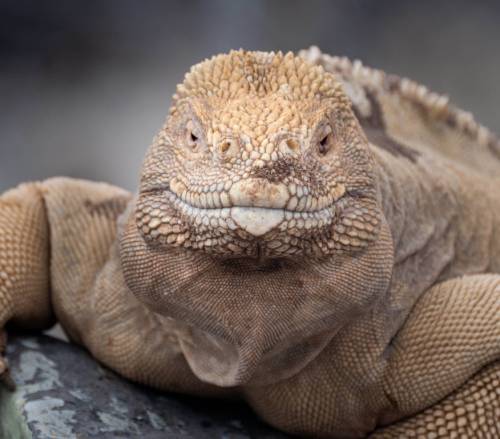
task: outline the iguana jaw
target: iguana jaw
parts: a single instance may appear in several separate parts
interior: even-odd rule
[[[190,204],[170,191],[165,191],[164,195],[178,211],[182,215],[196,226],[207,226],[226,228],[232,231],[240,228],[256,237],[261,236],[281,225],[281,230],[297,227],[299,229],[308,229],[322,227],[331,223],[335,214],[335,203],[319,208],[316,204],[316,210],[298,210],[286,208],[291,206],[289,200],[285,205],[274,203],[270,200],[261,198],[255,201],[236,200],[234,204],[224,207],[198,207]]]
[[[299,185],[291,183],[273,182],[263,178],[243,178],[235,182],[229,181],[229,184],[205,187],[201,190],[195,190],[189,187],[189,183],[182,183],[177,177],[171,180],[168,190],[180,200],[193,207],[204,209],[213,209],[237,206],[238,207],[259,207],[275,209],[283,209],[295,212],[315,212],[330,207],[347,192],[343,184],[337,184],[334,190],[320,194],[307,185]]]
[[[199,226],[203,222],[234,229],[234,225],[256,237],[261,236],[280,226],[282,230],[290,229],[297,223],[299,228],[319,228],[331,223],[335,210],[335,202],[344,195],[345,189],[341,184],[334,194],[323,195],[318,197],[313,195],[307,186],[287,185],[283,183],[274,183],[262,178],[250,178],[239,180],[231,185],[229,189],[224,188],[198,193],[191,191],[177,179],[173,179],[170,185],[170,190],[173,196],[173,200],[186,216],[192,217]]]
[[[202,250],[207,253],[228,257],[257,257],[272,258],[289,257],[307,254],[317,257],[322,257],[343,249],[351,252],[364,248],[377,237],[380,220],[376,208],[363,199],[345,193],[330,205],[317,210],[302,211],[292,210],[285,207],[262,207],[251,204],[217,208],[200,208],[187,203],[167,188],[141,193],[135,215],[137,227],[146,241],[151,244],[169,248],[180,247],[192,250]],[[264,204],[263,200],[252,204]]]
[[[313,211],[298,211],[280,207],[262,207],[253,205],[234,205],[230,207],[214,208],[202,208],[190,205],[171,192],[167,190],[159,192],[152,197],[158,201],[150,201],[151,205],[158,208],[138,209],[136,213],[137,226],[148,242],[159,242],[171,247],[177,247],[185,244],[185,239],[200,238],[199,247],[196,242],[191,244],[192,249],[200,248],[229,256],[256,256],[263,251],[268,257],[290,256],[300,250],[300,241],[315,233],[320,236],[329,234],[338,208],[336,204]],[[172,224],[177,218],[181,220]]]

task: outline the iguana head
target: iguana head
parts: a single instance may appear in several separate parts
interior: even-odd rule
[[[201,379],[223,385],[237,385],[263,376],[284,377],[301,368],[315,356],[345,321],[365,311],[387,285],[392,265],[390,243],[384,228],[371,156],[366,138],[351,110],[350,102],[332,75],[292,54],[234,51],[194,65],[177,90],[167,121],[147,153],[135,213],[123,238],[122,257],[126,279],[133,292],[156,310],[186,324],[182,346],[192,369]],[[290,357],[289,367],[281,367],[271,372],[278,356]]]
[[[143,168],[140,199],[137,208],[137,223],[146,240],[159,245],[197,250],[225,257],[285,257],[305,255],[324,256],[340,251],[360,249],[375,239],[380,223],[370,157],[364,136],[351,112],[350,103],[333,76],[291,54],[238,51],[215,57],[193,67],[179,87],[166,123],[150,150]]]

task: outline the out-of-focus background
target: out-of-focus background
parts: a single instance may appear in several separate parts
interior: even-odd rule
[[[61,175],[108,181],[134,190],[142,157],[152,137],[163,121],[175,86],[189,66],[213,54],[235,48],[267,50],[297,50],[315,44],[327,52],[362,59],[366,64],[415,79],[442,93],[449,94],[455,103],[474,113],[479,120],[494,130],[500,131],[500,2],[373,0],[322,1],[318,0],[195,0],[187,1],[90,0],[80,1],[0,0],[0,192],[22,181]]]

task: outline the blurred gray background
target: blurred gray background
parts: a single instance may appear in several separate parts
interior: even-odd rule
[[[0,0],[0,191],[23,181],[62,175],[108,181],[132,189],[136,187],[141,160],[147,146],[164,119],[174,88],[190,65],[213,54],[235,48],[270,50],[296,50],[315,44],[330,53],[362,59],[366,64],[415,79],[442,93],[449,94],[455,103],[473,112],[479,120],[494,130],[500,131],[500,50],[500,2],[432,1],[310,1],[274,0],[150,1],[128,0],[44,1]]]

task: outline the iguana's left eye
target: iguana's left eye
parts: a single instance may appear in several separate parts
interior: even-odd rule
[[[199,149],[201,141],[200,140],[200,136],[197,131],[197,127],[195,125],[192,121],[189,121],[186,125],[186,142],[188,147],[191,151],[195,152]]]
[[[323,130],[319,138],[320,140],[318,141],[317,148],[320,155],[326,155],[327,152],[331,149],[333,142],[333,135],[332,130],[330,125],[326,125]]]

